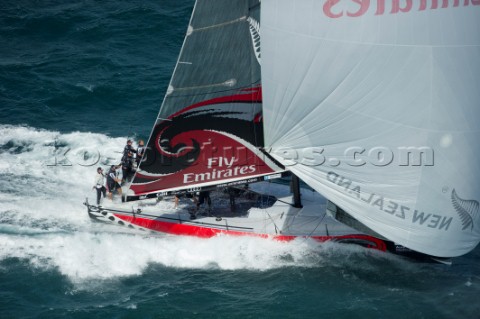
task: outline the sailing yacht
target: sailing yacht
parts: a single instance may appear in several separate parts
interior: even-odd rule
[[[197,0],[178,60],[142,159],[121,203],[97,206],[86,203],[91,218],[145,231],[204,237],[223,235],[254,236],[290,241],[298,237],[353,243],[378,250],[437,259],[460,256],[474,249],[480,240],[479,211],[480,169],[476,162],[480,155],[480,147],[477,141],[480,94],[477,85],[480,73],[480,39],[474,30],[480,30],[480,6],[469,2],[438,5],[437,1],[399,3],[338,1],[274,0]],[[197,209],[196,203],[185,198],[175,210],[172,197],[210,191],[213,207]]]

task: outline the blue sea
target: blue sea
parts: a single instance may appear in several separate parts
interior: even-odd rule
[[[332,243],[318,244],[305,240],[283,243],[254,238],[217,237],[209,239],[168,236],[141,236],[116,227],[91,223],[82,204],[86,197],[93,199],[92,185],[96,166],[117,160],[127,138],[148,138],[180,50],[193,6],[194,0],[127,1],[123,0],[19,1],[0,1],[0,318],[390,318],[480,318],[480,248],[453,261],[453,265],[423,264],[363,248]]]

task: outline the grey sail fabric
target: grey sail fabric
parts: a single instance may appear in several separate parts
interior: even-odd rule
[[[264,102],[265,146],[275,158],[315,189],[372,230],[399,244],[420,252],[441,257],[455,257],[471,251],[480,241],[480,215],[478,202],[480,198],[480,146],[478,142],[480,113],[480,32],[480,1],[358,1],[262,0],[262,77]]]
[[[260,6],[258,1],[237,0],[233,1],[215,0],[199,0],[195,5],[193,13],[173,75],[147,145],[147,150],[130,187],[136,195],[149,194],[161,191],[193,189],[201,186],[232,182],[274,173],[282,170],[259,150],[263,145],[262,101],[259,44],[259,28]]]

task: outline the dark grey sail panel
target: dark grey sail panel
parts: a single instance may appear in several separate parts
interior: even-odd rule
[[[214,26],[228,23],[238,18],[250,15],[250,8],[258,8],[258,1],[244,1],[206,0],[197,1],[194,14],[192,17],[190,25],[195,29],[208,28]]]
[[[148,142],[146,153],[130,187],[136,195],[149,194],[162,191],[189,189],[253,178],[278,172],[283,170],[260,150],[263,145],[261,74],[259,52],[259,28],[260,8],[258,0],[236,0],[232,1],[218,0],[199,0],[196,4],[179,58],[162,106]]]
[[[252,5],[247,1],[201,1],[197,2],[192,20],[169,89],[160,113],[160,118],[165,118],[186,106],[221,95],[240,89],[259,85],[261,79],[260,66],[256,60],[247,18],[251,16],[258,21],[259,17],[259,6],[254,5],[256,1],[251,1]]]

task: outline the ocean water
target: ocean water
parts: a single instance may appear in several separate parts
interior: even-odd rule
[[[209,239],[167,236],[140,236],[120,228],[90,222],[82,203],[87,196],[93,197],[92,184],[96,165],[117,161],[127,137],[148,137],[180,49],[193,5],[193,0],[129,1],[19,1],[0,2],[0,318],[480,318],[480,249],[454,260],[453,266],[418,263],[358,247],[327,243],[321,245],[305,240],[283,243],[253,238],[218,237]]]

